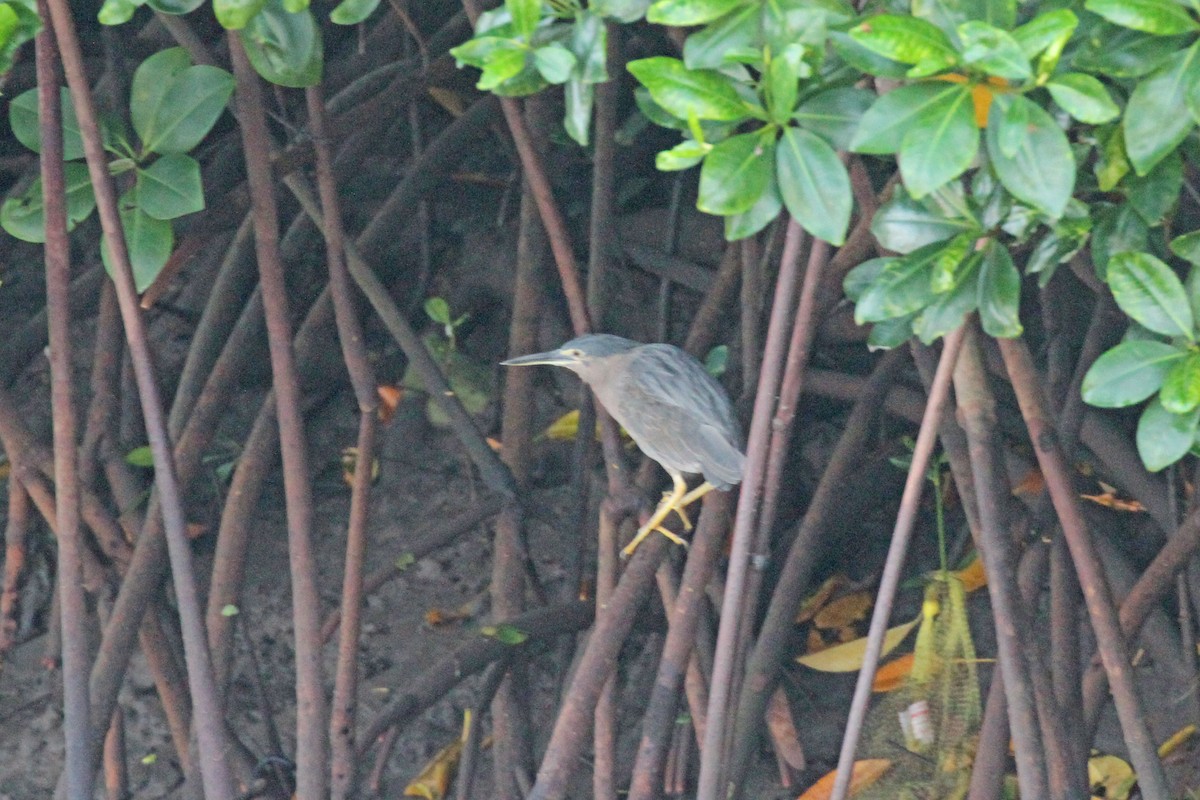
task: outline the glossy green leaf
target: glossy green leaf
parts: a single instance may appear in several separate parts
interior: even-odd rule
[[[379,6],[381,0],[342,0],[330,14],[330,19],[333,23],[341,25],[356,25],[366,20]]]
[[[541,17],[541,0],[504,0],[505,7],[509,13],[516,36],[528,40],[533,34],[536,29]]]
[[[933,263],[931,269],[930,283],[932,291],[936,294],[944,294],[956,290],[967,275],[965,262],[973,244],[973,237],[968,234],[960,234],[945,245]]]
[[[152,284],[167,262],[173,248],[174,234],[170,223],[148,216],[126,197],[122,199],[120,214],[126,245],[128,249],[137,291],[142,292]],[[111,276],[113,268],[106,242],[101,245],[102,259]]]
[[[739,214],[729,215],[724,218],[724,236],[727,241],[734,241],[742,239],[759,232],[779,216],[783,206],[775,173],[771,170],[767,185],[753,206],[748,210]]]
[[[932,23],[916,17],[884,14],[868,19],[850,31],[850,35],[856,42],[883,57],[906,64],[921,65],[939,65],[922,74],[928,74],[955,63],[958,57],[947,35]]]
[[[135,73],[131,87],[130,113],[134,128],[141,140],[143,151],[163,153],[182,153],[192,149],[206,136],[229,102],[234,86],[233,76],[220,68],[204,65],[192,66],[188,54],[181,48],[173,48],[156,54],[143,62]]]
[[[137,170],[137,195],[138,207],[151,217],[161,220],[167,220],[203,210],[205,205],[199,164],[190,156],[179,154],[169,154],[161,157],[147,168]]]
[[[843,0],[822,0],[816,3],[805,0],[771,0],[751,5],[761,8],[762,43],[769,48],[772,54],[778,53],[795,43],[809,50],[824,50],[830,25],[846,25],[858,17],[855,9]]]
[[[761,54],[760,8],[754,4],[738,6],[725,16],[688,36],[684,44],[683,61],[689,69],[718,68],[728,63],[748,57],[752,54]]]
[[[124,24],[130,20],[138,9],[146,0],[104,0],[97,15],[98,21],[103,25],[112,26]],[[7,5],[0,8],[8,9]]]
[[[797,127],[786,127],[776,151],[776,166],[780,192],[790,214],[812,235],[838,246],[844,242],[852,207],[852,196],[848,173],[832,147],[815,134]]]
[[[958,34],[962,42],[961,56],[964,63],[992,75],[1015,81],[1024,81],[1032,76],[1030,65],[1019,44],[1009,33],[984,22],[968,21],[958,26]]]
[[[1177,256],[1189,262],[1194,266],[1200,265],[1200,229],[1176,237],[1170,243],[1170,249]]]
[[[718,215],[738,214],[749,210],[757,201],[766,188],[775,165],[774,142],[757,131],[733,136],[715,145],[703,162],[698,193],[697,208],[703,212]]]
[[[1098,132],[1097,155],[1093,169],[1099,190],[1107,192],[1115,188],[1132,168],[1125,150],[1123,126],[1115,125]]]
[[[1160,36],[1189,33],[1200,29],[1200,27],[1188,12],[1186,7],[1171,0],[1088,0],[1085,4],[1086,9],[1103,17],[1113,23],[1124,27]]]
[[[1144,175],[1179,144],[1195,126],[1194,117],[1180,112],[1188,106],[1189,95],[1195,91],[1200,78],[1200,42],[1170,57],[1163,66],[1142,80],[1133,91],[1127,104],[1123,122],[1126,146],[1130,160],[1138,174]]]
[[[564,98],[565,102],[564,125],[571,138],[581,146],[587,146],[594,98],[595,84],[583,80],[573,75],[564,86]]]
[[[901,63],[881,56],[854,40],[848,33],[838,30],[829,30],[828,40],[837,56],[849,66],[871,75],[890,78],[904,78],[910,68]]]
[[[1178,202],[1183,186],[1183,163],[1178,151],[1172,151],[1144,176],[1134,176],[1127,180],[1127,196],[1130,203],[1142,218],[1151,226],[1157,225]]]
[[[37,89],[33,88],[24,92],[12,99],[9,105],[9,121],[15,137],[26,147],[35,152],[41,153]],[[64,160],[70,161],[82,158],[84,154],[81,136],[68,89],[64,87],[59,91],[62,105],[63,139]]]
[[[973,253],[961,265],[962,276],[952,291],[939,295],[916,316],[912,323],[912,331],[924,344],[931,344],[939,338],[949,333],[961,325],[966,315],[975,310],[979,293],[977,287],[981,258],[981,254]]]
[[[649,22],[662,25],[683,26],[702,25],[717,19],[743,4],[747,0],[659,0],[650,5],[645,17]]]
[[[555,85],[565,83],[575,67],[577,62],[574,54],[564,46],[555,41],[545,46],[537,48],[533,53],[534,63],[539,72],[548,83]]]
[[[154,10],[164,13],[174,15],[184,15],[190,13],[203,5],[204,0],[147,0],[147,5]]]
[[[804,100],[796,110],[792,117],[800,126],[821,136],[837,149],[847,150],[864,114],[875,100],[875,95],[867,90],[847,87],[822,91]]]
[[[784,53],[772,58],[764,82],[766,89],[768,112],[771,120],[781,125],[786,125],[795,110],[799,92],[799,81],[801,77],[801,68],[807,67],[802,60],[803,51],[801,46],[792,44]]]
[[[900,172],[907,190],[915,198],[919,198],[957,177],[970,166],[978,150],[979,132],[976,126],[971,91],[964,85],[955,85],[953,90],[940,96],[939,100],[926,106],[912,121],[910,128],[903,138],[899,154]]]
[[[1123,28],[1102,20],[1084,35],[1079,37],[1079,47],[1071,52],[1072,69],[1118,78],[1135,78],[1149,74],[1160,67],[1190,41],[1188,36],[1163,37]]]
[[[324,62],[321,32],[310,10],[293,13],[285,10],[279,0],[269,0],[258,15],[238,32],[250,62],[258,74],[271,83],[291,88],[304,88],[318,84],[322,80]]]
[[[680,60],[667,57],[654,57],[630,62],[626,67],[649,91],[656,103],[673,115],[686,121],[692,114],[699,120],[731,121],[741,120],[748,116],[747,105],[738,95],[730,79],[721,73],[710,70],[689,70]]]
[[[1158,399],[1166,410],[1174,414],[1188,414],[1200,405],[1200,352],[1190,351],[1186,357],[1176,362],[1166,376]]]
[[[656,168],[661,171],[678,171],[687,169],[701,162],[706,155],[711,151],[712,145],[689,139],[682,142],[669,150],[660,152],[656,155]]]
[[[1158,391],[1161,387],[1167,374],[1176,363],[1187,356],[1187,352],[1162,342],[1147,340],[1123,342],[1100,356],[1088,371],[1082,384],[1082,394],[1085,401],[1094,406],[1106,408],[1126,407],[1140,402]]]
[[[852,302],[857,303],[865,292],[869,289],[880,276],[888,265],[900,261],[898,257],[878,257],[863,262],[849,271],[843,280],[843,290],[847,298]]]
[[[577,15],[572,25],[569,46],[577,61],[577,73],[583,82],[591,84],[601,83],[608,80],[606,58],[608,29],[602,18],[593,13],[584,12]]]
[[[1119,252],[1110,257],[1107,268],[1107,282],[1119,307],[1131,318],[1147,329],[1169,337],[1182,336],[1194,341],[1194,322],[1189,302],[1182,283],[1169,266],[1150,254],[1139,252]]]
[[[1068,40],[1078,24],[1078,17],[1069,9],[1057,9],[1052,11],[1037,14],[1034,18],[1014,30],[1012,34],[1026,58],[1032,58],[1056,43],[1064,43]]]
[[[1073,154],[1066,136],[1049,114],[1035,103],[1022,96],[1009,98],[996,97],[986,132],[988,153],[997,176],[1008,191],[1021,200],[1033,206],[1051,218],[1060,217],[1073,192],[1076,168]],[[1020,144],[1010,157],[1001,145],[1006,129],[1015,125],[1022,126]],[[1008,112],[1009,108],[1021,108],[1015,122]]]
[[[266,4],[267,0],[213,0],[213,11],[219,23],[225,28],[231,30],[240,30],[259,14]]]
[[[503,644],[511,646],[520,645],[529,638],[529,634],[523,630],[507,623],[503,623],[493,626],[485,626],[480,628],[480,633],[485,636],[495,639]]]
[[[144,445],[130,450],[125,456],[125,461],[132,466],[143,468],[150,468],[154,466],[153,452],[149,445]]]
[[[1147,224],[1130,204],[1122,204],[1115,207],[1093,206],[1093,215],[1096,221],[1093,231],[1090,250],[1093,264],[1097,275],[1101,280],[1107,280],[1107,271],[1110,255],[1126,251],[1141,251],[1147,247],[1149,231]]]
[[[1186,414],[1170,413],[1156,397],[1146,408],[1139,419],[1136,436],[1137,448],[1144,464],[1150,472],[1157,472],[1181,459],[1190,450],[1200,424],[1200,407]]]
[[[32,243],[41,243],[45,241],[45,224],[42,181],[37,177],[21,195],[6,199],[0,207],[0,226],[14,237]],[[67,200],[67,226],[69,231],[90,215],[95,207],[95,200],[86,164],[69,163],[64,166],[64,181]]]
[[[602,17],[614,19],[625,23],[637,21],[645,15],[651,0],[592,0],[588,5],[589,10],[593,13]]]
[[[1066,73],[1052,78],[1047,82],[1047,88],[1057,104],[1077,120],[1089,124],[1101,124],[1117,118],[1120,114],[1120,109],[1113,101],[1108,91],[1101,82],[1094,77],[1083,73]]]
[[[984,250],[978,283],[978,306],[981,325],[986,333],[996,338],[1014,338],[1021,335],[1023,328],[1020,321],[1021,276],[1006,247],[991,239]]]
[[[930,109],[944,108],[963,95],[964,89],[961,85],[935,81],[897,88],[881,96],[866,110],[850,143],[850,149],[855,152],[871,154],[889,154],[898,152],[906,134],[916,125],[919,118]]]
[[[938,243],[920,249],[902,258],[886,263],[877,279],[862,294],[855,306],[855,319],[857,323],[876,322],[918,312],[935,298],[930,285],[930,272],[932,265],[944,248],[944,244]]]
[[[877,322],[872,325],[868,336],[867,345],[870,351],[891,349],[903,345],[913,337],[913,321],[916,315],[907,315],[905,316]]]
[[[872,219],[871,231],[882,248],[905,254],[933,243],[946,240],[963,232],[976,230],[976,226],[971,220],[949,217],[930,202],[914,200],[898,187],[891,200],[882,205]]]

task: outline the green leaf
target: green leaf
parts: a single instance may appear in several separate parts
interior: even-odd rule
[[[1127,182],[1129,202],[1149,225],[1157,225],[1176,204],[1183,187],[1183,163],[1178,151],[1173,151],[1144,176],[1133,176]]]
[[[857,303],[865,292],[875,283],[888,265],[893,264],[901,260],[896,257],[878,257],[863,262],[849,271],[843,280],[843,290],[847,298],[852,302]]]
[[[204,210],[205,205],[199,164],[190,156],[179,154],[169,154],[161,157],[149,167],[137,170],[137,199],[139,208],[155,219],[167,220]]]
[[[1082,398],[1091,405],[1104,408],[1126,407],[1140,402],[1159,390],[1167,374],[1176,363],[1187,356],[1187,352],[1162,342],[1149,340],[1138,340],[1121,343],[1101,355],[1088,371],[1082,384]]]
[[[132,466],[144,468],[152,468],[154,465],[154,460],[151,448],[147,444],[133,449],[128,452],[125,457],[125,461]]]
[[[1131,169],[1125,149],[1123,128],[1119,125],[1107,126],[1107,131],[1098,131],[1097,158],[1093,168],[1099,190],[1107,192],[1115,188]]]
[[[775,167],[774,140],[756,131],[733,136],[714,146],[703,162],[698,193],[697,208],[703,212],[722,216],[742,213],[753,207],[769,183],[769,176]]]
[[[1070,38],[1078,23],[1078,17],[1069,9],[1057,9],[1040,14],[1014,30],[1012,34],[1026,58],[1032,58],[1056,43],[1063,44]]]
[[[920,249],[902,258],[886,263],[879,276],[856,302],[855,319],[857,323],[875,322],[907,315],[921,310],[935,298],[930,285],[930,269],[945,247],[945,243],[936,243]]]
[[[486,636],[497,640],[504,644],[512,646],[521,644],[529,638],[529,634],[513,625],[506,623],[502,623],[494,626],[485,626],[480,628],[480,633]]]
[[[909,193],[918,199],[962,174],[971,164],[978,150],[979,132],[975,122],[971,90],[966,85],[954,85],[953,90],[942,95],[939,100],[925,107],[912,121],[910,130],[904,135],[899,154],[900,172]]]
[[[305,88],[320,83],[323,73],[323,45],[320,31],[310,10],[306,9],[295,13],[286,11],[279,0],[269,0],[260,12],[238,33],[250,62],[258,74],[271,83],[290,88]]]
[[[146,0],[105,0],[96,16],[101,25],[112,26],[124,24],[132,18],[137,9],[143,4]],[[8,6],[2,6],[0,9],[8,9]]]
[[[644,16],[650,4],[650,0],[592,0],[588,6],[592,13],[605,18],[611,18],[623,23],[635,22]]]
[[[564,124],[568,134],[579,146],[588,146],[589,128],[594,97],[594,84],[588,83],[573,75],[564,86],[565,111],[564,118]]]
[[[710,70],[689,70],[680,60],[666,57],[654,57],[630,62],[626,67],[649,91],[653,99],[665,110],[684,121],[693,115],[699,120],[734,121],[745,119],[748,115],[747,105],[738,95],[730,79],[721,73]]]
[[[37,153],[41,153],[37,89],[34,88],[20,94],[11,101],[9,107],[9,121],[15,137],[27,148]],[[63,87],[60,91],[62,110],[64,160],[70,161],[82,158],[84,154],[83,145],[68,88]]]
[[[1169,246],[1171,251],[1179,257],[1189,262],[1194,266],[1200,264],[1200,229],[1178,236],[1171,241]]]
[[[729,349],[727,345],[718,345],[709,351],[704,360],[704,367],[706,372],[711,376],[715,378],[721,377],[727,370],[729,355]]]
[[[989,241],[984,251],[978,283],[978,305],[981,325],[987,334],[996,338],[1014,338],[1021,335],[1023,329],[1019,316],[1021,285],[1021,277],[1007,249],[993,239]]]
[[[659,0],[651,5],[646,13],[646,21],[657,24],[675,26],[683,26],[702,25],[717,19],[745,2],[745,0]]]
[[[792,44],[799,44],[809,51],[824,51],[829,27],[833,25],[845,26],[858,17],[853,7],[842,0],[770,0],[766,2],[756,2],[751,5],[761,9],[762,43],[769,47],[772,54],[780,53]]]
[[[1156,472],[1174,463],[1187,454],[1196,436],[1197,428],[1200,423],[1200,407],[1186,414],[1174,414],[1167,410],[1156,397],[1144,410],[1139,420],[1136,437],[1138,452],[1149,472]]]
[[[687,37],[683,51],[683,61],[689,69],[718,68],[730,62],[755,54],[761,59],[761,45],[760,10],[756,4],[738,6],[727,15]]]
[[[330,20],[334,23],[340,25],[356,25],[363,22],[378,8],[381,0],[342,0],[330,14]]]
[[[1160,67],[1174,54],[1189,43],[1188,36],[1162,37],[1125,28],[1101,20],[1078,38],[1079,48],[1071,50],[1072,67],[1077,70],[1096,73],[1116,78],[1134,78],[1146,75]]]
[[[606,58],[608,28],[597,14],[584,12],[577,16],[572,26],[569,46],[577,61],[576,75],[585,83],[594,84],[608,81]]]
[[[724,236],[727,241],[734,241],[745,238],[759,232],[779,216],[783,204],[774,170],[770,170],[767,186],[752,207],[748,210],[739,214],[726,216],[724,222]]]
[[[541,0],[505,0],[504,4],[512,20],[512,25],[517,36],[526,39],[531,38],[541,18]]]
[[[169,222],[154,219],[143,212],[127,197],[122,199],[120,216],[131,263],[137,291],[142,292],[152,284],[165,265],[172,251],[174,240],[173,230]],[[114,268],[108,251],[107,242],[101,244],[101,255],[106,268],[111,275]]]
[[[977,286],[981,255],[973,252],[961,265],[962,276],[955,289],[950,292],[939,295],[916,316],[912,323],[912,331],[924,344],[931,344],[939,338],[949,333],[961,325],[965,316],[975,310],[979,293]]]
[[[661,171],[678,171],[687,169],[701,162],[706,155],[711,151],[712,145],[688,139],[669,150],[658,153],[656,157],[656,168]]]
[[[427,299],[424,304],[424,309],[427,316],[433,321],[442,325],[451,325],[451,318],[449,306],[447,302],[444,298],[435,296]]]
[[[530,52],[528,47],[514,40],[500,40],[501,44],[491,51],[483,66],[481,76],[476,87],[482,91],[492,91],[521,74],[526,68]]]
[[[871,232],[883,248],[904,254],[933,243],[940,242],[966,231],[975,231],[977,227],[972,221],[959,218],[951,218],[927,201],[917,201],[898,188],[891,200],[881,206],[872,219]]]
[[[1184,359],[1178,360],[1165,377],[1159,399],[1165,409],[1174,414],[1188,414],[1200,405],[1200,352],[1190,351]]]
[[[545,46],[537,48],[533,53],[534,63],[539,72],[548,83],[555,85],[565,83],[575,67],[577,62],[575,55],[563,45],[553,42]]]
[[[1052,218],[1061,216],[1074,189],[1076,167],[1073,154],[1066,136],[1048,113],[1035,103],[1022,96],[998,97],[993,100],[996,106],[990,115],[986,135],[989,156],[997,176],[1010,193]],[[1001,141],[1014,126],[1020,126],[1020,143],[1011,157],[1005,153]],[[1020,109],[1015,119],[1008,113],[1011,109]]]
[[[799,83],[802,67],[806,67],[801,60],[803,49],[798,45],[791,45],[785,52],[771,59],[765,82],[768,112],[771,120],[781,125],[786,125],[793,113],[799,93]]]
[[[1180,144],[1195,125],[1194,117],[1179,112],[1189,105],[1189,98],[1200,82],[1200,42],[1170,57],[1163,66],[1142,80],[1133,91],[1127,104],[1123,122],[1126,147],[1130,160],[1138,174],[1143,175]]]
[[[879,97],[862,116],[859,126],[850,143],[850,149],[855,152],[871,154],[889,154],[898,152],[906,134],[913,128],[919,118],[928,110],[942,108],[959,98],[965,90],[962,85],[932,81],[895,89]]]
[[[948,293],[956,289],[966,277],[968,271],[965,267],[968,254],[972,247],[972,237],[968,234],[960,234],[945,245],[932,265],[930,280],[931,289],[937,295]]]
[[[1016,81],[1025,81],[1033,75],[1028,58],[1023,53],[1020,46],[1011,34],[984,22],[968,21],[958,26],[958,34],[962,42],[961,56],[964,63],[982,70],[989,74]]]
[[[1182,336],[1194,342],[1194,320],[1183,284],[1169,266],[1148,253],[1136,252],[1120,252],[1111,256],[1107,266],[1107,282],[1119,307],[1131,318],[1147,329],[1169,337]]]
[[[131,119],[145,151],[163,153],[184,153],[198,145],[211,129],[226,107],[232,94],[235,82],[229,73],[219,68],[205,65],[192,66],[188,54],[181,48],[172,48],[155,55],[143,62],[135,73],[131,88],[130,103]]]
[[[776,153],[776,167],[780,191],[790,214],[814,236],[839,247],[844,242],[852,207],[852,193],[847,171],[832,147],[815,134],[801,128],[786,127]]]
[[[864,114],[875,100],[875,95],[867,90],[847,87],[831,89],[817,93],[801,103],[791,118],[801,126],[821,136],[838,150],[847,150]]]
[[[21,195],[6,199],[0,207],[0,226],[14,237],[32,243],[41,243],[45,241],[45,225],[42,182],[37,177]],[[64,165],[64,180],[67,202],[67,230],[71,230],[90,215],[95,207],[95,200],[87,167],[83,164],[68,163]]]
[[[1085,8],[1120,26],[1160,36],[1189,33],[1200,29],[1200,25],[1189,15],[1187,8],[1170,0],[1087,0]]]
[[[267,0],[213,0],[213,10],[217,20],[225,28],[231,30],[240,30],[259,14],[266,4]]]
[[[906,64],[925,65],[929,68],[920,74],[931,74],[955,63],[958,57],[949,39],[944,32],[931,23],[915,17],[885,14],[870,18],[850,31],[850,35],[856,42],[883,57]]]
[[[1101,82],[1094,77],[1083,73],[1066,73],[1052,78],[1047,82],[1047,88],[1057,104],[1077,120],[1089,124],[1101,124],[1117,118],[1120,114],[1120,109],[1112,100],[1108,91]]]
[[[147,5],[154,10],[167,14],[176,15],[184,15],[190,13],[198,8],[203,4],[204,0],[147,0]]]
[[[906,76],[909,68],[903,64],[883,57],[860,44],[847,33],[837,30],[829,30],[828,39],[838,57],[853,68],[879,77],[902,78]]]
[[[891,349],[903,345],[913,337],[913,321],[916,314],[886,320],[882,320],[872,325],[868,337],[867,344],[870,351]]]
[[[1102,280],[1107,280],[1107,271],[1110,255],[1124,251],[1140,251],[1147,247],[1149,229],[1145,222],[1130,204],[1124,204],[1114,207],[1097,204],[1093,206],[1093,213],[1096,219],[1090,249],[1094,268],[1098,277]]]

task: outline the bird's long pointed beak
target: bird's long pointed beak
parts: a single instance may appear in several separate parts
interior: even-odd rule
[[[570,358],[558,350],[527,355],[503,361],[500,365],[511,366],[548,365],[564,366],[575,363],[575,359]]]

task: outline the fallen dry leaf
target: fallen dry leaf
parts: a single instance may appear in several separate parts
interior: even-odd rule
[[[443,748],[426,765],[416,779],[405,787],[404,796],[425,798],[425,800],[443,800],[446,796],[461,756],[463,744],[460,739]]]
[[[847,578],[840,574],[835,574],[824,581],[820,587],[811,595],[803,601],[795,621],[799,624],[811,621],[816,614],[825,606],[836,591],[847,583]]]
[[[1088,777],[1091,791],[1108,800],[1127,800],[1136,781],[1136,776],[1130,764],[1117,756],[1109,755],[1097,755],[1088,759]]]
[[[805,754],[798,736],[790,705],[785,694],[781,688],[777,688],[771,696],[766,716],[769,733],[776,753],[792,768],[798,771],[805,771],[807,764]]]
[[[969,565],[954,573],[962,582],[967,593],[975,591],[987,585],[987,580],[982,561],[977,553]]]
[[[853,641],[795,658],[797,662],[812,669],[827,672],[849,672],[861,669],[866,650],[867,638],[863,637]],[[892,628],[887,631],[880,657],[885,656],[897,647],[922,619],[918,617],[912,621]]]
[[[1158,754],[1160,758],[1165,758],[1197,734],[1197,726],[1194,724],[1189,724],[1178,731],[1166,740],[1158,749]]]
[[[872,684],[872,691],[876,693],[890,692],[904,685],[905,680],[912,671],[915,656],[912,652],[901,656],[879,667]]]
[[[813,616],[813,624],[823,629],[841,629],[850,627],[855,623],[867,617],[873,605],[873,596],[865,591],[859,591],[839,598],[828,603]]]
[[[866,759],[857,761],[853,764],[848,796],[852,797],[858,792],[874,784],[891,768],[892,762],[887,759]],[[830,800],[838,771],[834,770],[825,775],[801,795],[797,800]]]
[[[386,384],[377,386],[377,393],[380,400],[380,404],[377,410],[377,414],[380,421],[385,424],[391,421],[405,393],[404,389],[397,385],[390,385]]]

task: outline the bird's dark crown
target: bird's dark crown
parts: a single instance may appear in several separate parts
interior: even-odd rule
[[[600,358],[624,353],[641,346],[641,343],[617,336],[608,334],[587,334],[566,342],[558,348],[559,352],[578,350],[585,358]]]

